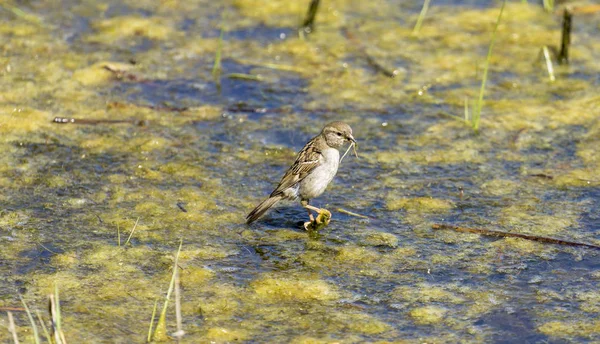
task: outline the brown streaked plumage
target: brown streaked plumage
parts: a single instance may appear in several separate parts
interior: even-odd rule
[[[331,122],[324,127],[320,134],[310,140],[298,154],[296,160],[283,176],[275,190],[269,196],[247,215],[246,222],[250,224],[259,218],[269,209],[282,199],[294,200],[299,198],[303,207],[307,209],[311,221],[313,221],[311,210],[316,211],[321,210],[309,205],[309,200],[322,194],[337,172],[339,164],[339,149],[347,141],[355,143],[351,127],[342,122]]]

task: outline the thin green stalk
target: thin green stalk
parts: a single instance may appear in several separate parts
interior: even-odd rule
[[[19,296],[20,299],[26,311],[28,317],[30,321],[32,328],[34,339],[35,344],[40,344],[40,341],[38,329],[34,319],[25,301],[22,296]]]
[[[485,67],[478,99],[472,119],[472,125],[475,132],[478,132],[479,128],[479,124],[481,115],[481,111],[483,106],[483,100],[486,82],[491,58],[494,44],[496,40],[498,27],[501,20],[502,15],[505,5],[506,1],[503,1],[494,29],[487,56],[486,61]]]
[[[176,277],[177,273],[179,256],[182,248],[183,239],[181,239],[179,247],[175,258],[172,277],[170,283],[163,307],[152,339],[160,341],[168,338],[167,334],[166,323],[166,315],[170,297],[173,291]]]
[[[48,343],[50,343],[52,342],[50,333],[49,332],[41,316],[40,312],[36,310],[36,315],[40,323],[45,336]]]
[[[417,35],[419,32],[423,22],[428,10],[430,2],[430,0],[424,0],[423,6],[421,11],[418,17],[412,33],[413,35]]]
[[[215,59],[212,70],[212,74],[213,78],[218,79],[220,76],[221,71],[222,67],[221,68],[222,49],[222,45],[224,33],[224,29],[221,29],[217,45],[217,49],[215,53]]]
[[[58,286],[55,283],[55,288],[54,293],[51,297],[51,303],[52,317],[55,333],[55,344],[67,344],[62,329],[62,322],[60,306],[60,302]]]
[[[156,299],[154,305],[150,323],[147,337],[147,341],[148,343],[151,342],[152,337],[152,333],[154,321],[157,309],[158,303],[158,299]]]

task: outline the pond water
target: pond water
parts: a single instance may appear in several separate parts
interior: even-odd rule
[[[0,165],[0,310],[14,309],[16,333],[22,341],[32,341],[32,328],[19,299],[19,295],[48,322],[47,298],[56,288],[60,291],[62,329],[68,343],[145,342],[155,302],[163,307],[180,241],[183,245],[178,258],[183,342],[283,342],[306,343],[402,342],[413,343],[470,342],[600,342],[600,266],[598,250],[509,238],[498,238],[431,228],[435,224],[506,231],[600,245],[600,77],[600,30],[597,13],[575,14],[569,66],[554,64],[555,81],[550,82],[541,47],[559,47],[562,11],[547,12],[537,3],[508,2],[504,9],[491,59],[479,133],[451,115],[463,117],[465,98],[472,106],[478,96],[486,55],[502,3],[482,1],[433,1],[418,35],[412,32],[423,2],[388,0],[335,0],[321,2],[314,33],[302,38],[296,33],[310,1],[60,1],[13,1],[0,5],[0,75],[0,144],[3,152]],[[307,214],[298,203],[284,202],[250,227],[243,222],[246,214],[269,194],[303,145],[331,120],[350,123],[358,143],[359,158],[348,155],[326,193],[311,202],[334,213],[330,226],[315,235],[301,229]],[[167,335],[177,332],[173,296],[167,310]],[[55,124],[54,117],[125,122]],[[7,315],[0,316],[2,342],[12,342]],[[213,76],[213,63],[221,46],[221,73]],[[381,74],[372,62],[397,73],[394,79]]]

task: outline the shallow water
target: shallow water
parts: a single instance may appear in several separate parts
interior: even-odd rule
[[[434,223],[509,231],[600,245],[600,125],[598,87],[600,67],[597,14],[576,15],[570,66],[555,66],[557,81],[550,82],[539,53],[543,45],[559,45],[561,13],[548,13],[536,4],[507,3],[493,53],[479,134],[447,114],[462,116],[465,96],[474,103],[499,5],[478,1],[434,1],[418,37],[412,36],[412,27],[421,8],[421,2],[339,0],[324,3],[317,19],[317,32],[301,40],[295,30],[309,2],[239,0],[226,2],[138,1],[14,2],[1,7],[0,106],[2,211],[0,215],[0,307],[20,307],[19,294],[48,321],[46,298],[56,284],[60,291],[64,333],[69,342],[144,342],[155,300],[163,304],[179,242],[184,241],[179,259],[184,342],[464,342],[595,342],[600,340],[599,251],[509,238],[503,239],[431,229]],[[300,148],[329,121],[342,120],[350,124],[359,143],[359,159],[347,155],[333,184],[313,203],[333,212],[332,224],[316,236],[300,229],[307,213],[296,203],[282,204],[251,227],[244,224],[244,216],[271,191]],[[128,123],[85,125],[52,123],[53,117],[142,121],[141,126]],[[224,31],[220,86],[211,75],[221,27]],[[31,327],[24,312],[15,311],[17,334],[23,342],[32,338]],[[393,80],[380,74],[366,60],[365,52],[380,64],[399,73]],[[168,334],[176,332],[173,300],[167,314]],[[260,75],[260,80],[238,79],[232,73]],[[0,331],[1,341],[12,341],[10,332]],[[344,210],[366,215],[368,219],[347,215]],[[0,321],[8,329],[6,315]]]

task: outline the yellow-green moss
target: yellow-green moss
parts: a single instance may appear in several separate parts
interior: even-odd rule
[[[392,196],[387,199],[386,205],[388,210],[396,210],[403,209],[411,212],[432,213],[445,213],[454,207],[453,203],[451,201],[433,198],[424,197],[406,198],[396,198]]]
[[[334,300],[340,297],[335,287],[324,281],[317,279],[285,278],[271,278],[267,277],[255,281],[251,284],[255,292],[260,298],[271,301],[301,301],[316,300],[323,301]]]
[[[364,236],[363,243],[368,246],[386,246],[396,248],[398,245],[399,240],[396,236],[390,233],[380,232],[369,232]]]
[[[396,299],[412,303],[419,302],[419,303],[442,302],[452,303],[456,304],[465,303],[464,299],[456,295],[452,292],[442,287],[424,283],[422,283],[415,286],[401,286],[394,289],[392,296]]]
[[[214,327],[207,330],[205,338],[209,340],[217,343],[236,342],[240,342],[246,340],[250,336],[249,332],[243,329],[236,329],[220,327]]]
[[[434,306],[426,306],[412,309],[409,314],[417,324],[424,325],[434,325],[442,322],[444,319],[448,310],[445,308]]]
[[[339,249],[335,259],[344,264],[355,264],[359,265],[376,262],[380,258],[380,254],[369,248],[350,245],[343,247]]]
[[[544,323],[538,326],[538,330],[544,334],[553,337],[561,338],[578,337],[587,337],[600,334],[600,321],[596,320],[597,321],[552,321]]]
[[[484,194],[492,196],[503,196],[515,193],[516,190],[518,190],[519,184],[515,181],[503,179],[494,179],[484,183],[480,186],[484,192]]]
[[[577,213],[571,209],[574,205],[563,204],[563,206],[555,205],[557,209],[554,215],[539,214],[536,210],[535,205],[527,204],[516,204],[505,208],[501,212],[501,216],[499,222],[510,229],[521,233],[539,235],[543,236],[554,235],[563,231],[567,228],[576,224],[577,218]]]
[[[133,16],[122,16],[98,21],[93,24],[97,32],[86,37],[87,41],[106,43],[112,43],[123,38],[136,37],[145,37],[150,39],[163,40],[173,36],[175,31],[166,20],[157,17],[145,18]]]

